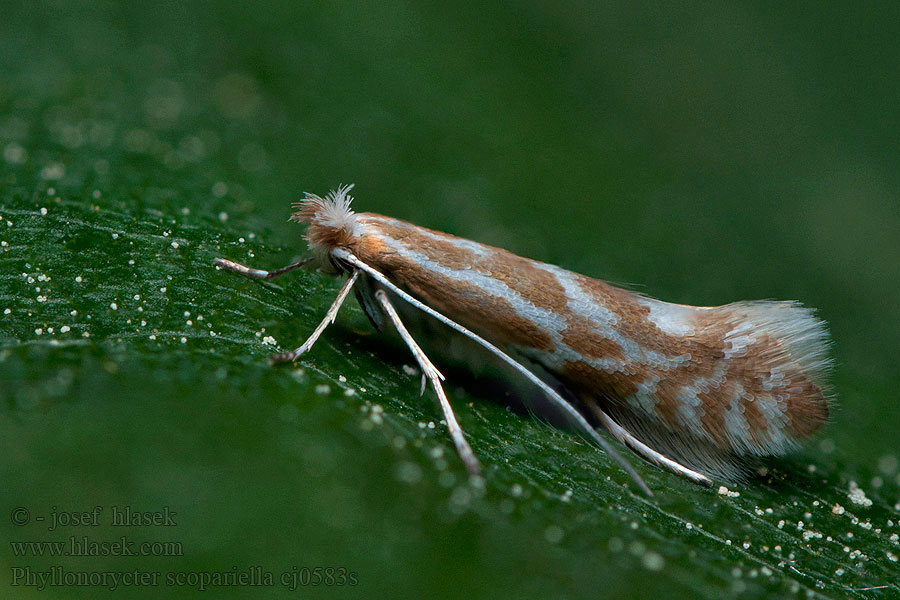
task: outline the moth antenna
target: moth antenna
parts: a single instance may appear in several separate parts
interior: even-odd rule
[[[541,389],[556,406],[561,410],[593,441],[621,466],[645,494],[652,497],[652,492],[631,464],[626,461],[605,438],[600,435],[590,424],[585,417],[545,382],[507,354],[483,338],[423,303],[401,289],[380,272],[358,258],[352,253],[340,247],[331,251],[334,256],[350,264],[369,275],[408,303],[476,342],[505,362]]]
[[[459,455],[471,477],[481,480],[481,470],[478,460],[466,439],[441,384],[442,375],[415,341],[404,325],[392,304],[383,290],[378,290],[374,294],[402,338],[412,352],[423,372],[423,390],[426,375],[431,382],[442,408],[450,435]]]
[[[590,403],[588,405],[610,433],[624,445],[643,457],[653,464],[665,468],[694,482],[707,487],[712,486],[713,482],[708,477],[685,466],[669,458],[648,446],[642,442],[616,422],[596,404]]]

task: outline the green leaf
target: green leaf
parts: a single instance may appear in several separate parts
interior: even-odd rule
[[[105,518],[115,506],[154,511],[168,507],[178,514],[176,529],[130,527],[126,532],[137,540],[182,542],[185,557],[141,559],[133,566],[166,572],[243,569],[256,565],[278,574],[296,565],[344,565],[358,573],[361,590],[379,590],[387,569],[418,570],[424,577],[400,577],[395,589],[421,594],[464,576],[469,585],[511,586],[538,594],[545,584],[572,591],[618,577],[624,589],[651,590],[658,584],[641,572],[663,573],[667,587],[711,595],[735,591],[761,595],[797,591],[854,596],[859,588],[896,585],[898,509],[841,479],[838,463],[810,473],[797,462],[776,468],[768,478],[727,492],[703,489],[639,462],[656,498],[645,499],[600,451],[571,436],[503,409],[486,398],[458,392],[455,400],[463,427],[486,468],[487,490],[469,487],[431,396],[419,397],[409,357],[371,335],[359,308],[353,306],[296,367],[271,368],[266,362],[273,338],[287,350],[316,326],[337,287],[317,272],[260,284],[213,268],[212,258],[217,255],[268,266],[280,252],[201,213],[136,209],[135,203],[109,201],[84,193],[40,195],[38,201],[6,188],[2,212],[4,277],[2,347],[5,411],[1,435],[10,451],[3,465],[7,506],[26,506],[35,516],[102,507]],[[3,524],[8,540],[67,540],[72,533],[111,540],[118,530],[103,524],[45,532],[35,523],[19,529]],[[65,569],[110,569],[126,561],[91,557],[64,561]],[[514,564],[529,564],[528,582],[496,575]],[[50,563],[8,555],[9,567]]]
[[[786,160],[791,148],[832,147],[865,137],[839,128],[785,149],[781,135],[756,135],[801,113],[814,131],[838,121],[792,103],[765,58],[740,50],[758,42],[710,24],[708,48],[690,35],[659,41],[653,20],[634,7],[634,30],[593,14],[479,8],[476,20],[452,7],[292,5],[113,5],[72,2],[43,11],[13,7],[0,24],[0,435],[0,579],[3,597],[95,598],[103,587],[122,597],[333,595],[339,597],[889,598],[899,595],[900,515],[895,444],[896,342],[897,258],[891,181],[875,178],[877,159],[856,179],[856,157],[820,174],[818,155]],[[262,268],[280,267],[306,250],[299,228],[284,221],[299,191],[357,181],[358,210],[377,210],[555,262],[591,275],[648,282],[652,295],[698,304],[772,295],[809,299],[831,321],[836,339],[838,409],[825,437],[747,483],[706,490],[628,456],[656,494],[648,500],[602,451],[567,433],[507,409],[497,391],[460,372],[446,384],[461,425],[486,471],[484,489],[469,485],[430,391],[421,397],[412,359],[402,347],[377,335],[352,300],[310,352],[293,365],[270,367],[266,356],[299,345],[318,323],[338,290],[338,282],[311,270],[260,283],[212,267],[217,255]],[[740,93],[707,99],[700,111],[679,57],[724,57],[737,65],[704,81],[704,91],[732,77]],[[646,44],[673,50],[659,68],[646,64]],[[870,155],[894,159],[896,136],[886,136]],[[654,102],[673,93],[677,112],[659,118]],[[113,525],[128,510],[152,522]],[[592,59],[610,41],[617,49],[601,65]],[[669,14],[678,33],[695,18]],[[784,67],[804,82],[810,66]],[[675,130],[689,139],[657,145]],[[152,523],[154,513],[171,515],[174,524]],[[808,15],[784,15],[785,28]]]

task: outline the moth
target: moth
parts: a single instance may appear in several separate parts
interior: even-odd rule
[[[378,329],[391,325],[411,351],[422,371],[422,393],[428,380],[438,398],[457,454],[472,477],[480,477],[480,464],[462,432],[441,384],[444,377],[408,330],[400,313],[413,311],[477,344],[538,390],[554,415],[608,452],[649,496],[653,494],[633,468],[599,432],[603,430],[645,460],[707,486],[715,479],[738,480],[754,458],[786,454],[822,427],[829,415],[827,328],[811,309],[789,301],[746,301],[711,307],[667,303],[507,251],[376,214],[351,211],[351,184],[331,191],[325,198],[309,193],[294,205],[291,220],[304,224],[311,257],[273,271],[254,269],[219,257],[215,266],[255,278],[272,279],[314,261],[347,278],[322,322],[299,348],[270,357],[273,363],[294,361],[311,348],[334,317],[354,286],[361,306]]]

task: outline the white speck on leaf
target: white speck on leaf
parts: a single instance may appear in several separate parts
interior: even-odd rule
[[[867,497],[865,493],[858,485],[855,481],[851,481],[849,485],[850,489],[849,488],[848,499],[855,504],[867,507],[872,506],[872,500]]]

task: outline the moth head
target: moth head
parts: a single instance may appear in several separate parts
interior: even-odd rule
[[[323,198],[315,194],[305,193],[303,199],[293,204],[294,211],[291,216],[290,220],[308,225],[306,236],[310,249],[317,255],[326,254],[337,248],[349,248],[361,233],[361,227],[354,212],[350,208],[352,198],[348,193],[354,186],[350,184],[331,191]]]

